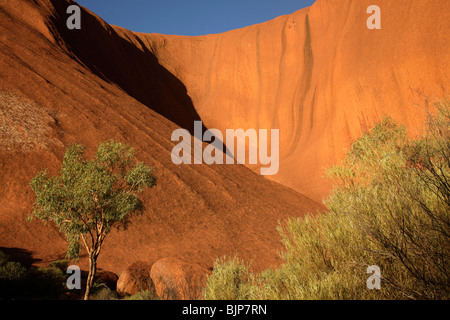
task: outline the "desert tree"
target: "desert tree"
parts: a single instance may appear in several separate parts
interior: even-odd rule
[[[136,153],[134,149],[124,144],[110,140],[99,145],[96,153],[91,161],[85,158],[85,148],[81,145],[72,145],[66,150],[63,160],[62,167],[57,175],[51,177],[45,169],[37,174],[31,181],[31,187],[36,195],[33,216],[45,221],[52,221],[57,225],[68,241],[67,258],[78,258],[82,247],[86,249],[89,259],[89,270],[84,299],[87,300],[94,281],[99,255],[106,236],[114,228],[125,229],[133,214],[142,213],[144,207],[139,195],[144,189],[153,187],[157,181],[152,168],[136,159]]]

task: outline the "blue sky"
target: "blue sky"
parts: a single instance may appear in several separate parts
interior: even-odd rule
[[[223,32],[267,21],[284,14],[288,14],[313,4],[316,0],[75,0],[81,5],[94,12],[110,24],[117,25],[137,32],[185,35],[200,35]]]

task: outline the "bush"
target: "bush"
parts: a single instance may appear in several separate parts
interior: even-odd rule
[[[427,132],[415,141],[408,140],[406,129],[387,117],[354,143],[340,166],[333,167],[328,173],[336,182],[335,189],[325,203],[328,209],[326,213],[304,218],[291,219],[278,227],[286,250],[281,255],[286,262],[278,269],[266,271],[260,274],[250,274],[246,271],[238,272],[232,262],[222,261],[216,268],[207,283],[208,297],[214,299],[228,298],[287,299],[449,299],[450,211],[450,101],[445,100],[435,104],[438,114],[434,116],[429,115]],[[381,290],[369,290],[365,282],[369,276],[366,272],[369,265],[380,266],[382,281]],[[236,283],[247,282],[246,294],[236,294]],[[223,280],[232,278],[230,284]],[[232,294],[222,294],[231,290]]]
[[[139,292],[127,298],[127,300],[160,300],[160,299],[153,290],[151,291],[146,290],[148,291]]]
[[[40,299],[49,299],[53,300],[58,298],[66,289],[66,277],[64,273],[59,269],[54,267],[50,267],[40,268],[33,267],[28,271],[27,280],[27,286],[25,294],[29,297],[37,297]]]
[[[105,286],[99,289],[95,290],[94,290],[93,294],[90,296],[90,300],[118,300],[119,298],[118,294],[116,292]]]
[[[9,261],[10,257],[6,254],[0,251],[0,299],[11,299],[16,296],[17,296],[21,289],[25,280],[27,270],[19,262]]]
[[[18,262],[12,261],[9,260],[9,256],[0,251],[0,299],[57,299],[61,293],[63,293],[65,289],[65,274],[59,269],[55,267],[42,268],[32,267],[28,269]]]
[[[58,269],[65,273],[67,269],[69,264],[69,260],[68,260],[62,259],[64,260],[58,260],[50,262],[49,267]]]
[[[10,257],[6,254],[0,251],[0,280],[9,281],[18,281],[23,280],[24,277],[26,273],[26,268],[22,266],[19,262],[9,261]]]
[[[237,257],[227,261],[225,257],[216,261],[214,265],[213,272],[208,278],[206,288],[203,297],[207,300],[242,300],[250,298],[249,288],[251,287],[251,274],[249,270],[250,265]]]

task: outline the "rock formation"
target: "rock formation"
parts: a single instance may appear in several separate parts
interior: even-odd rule
[[[441,96],[450,85],[450,2],[438,0],[399,1],[377,0],[382,12],[382,30],[370,30],[366,27],[368,0],[318,0],[312,7],[257,25],[220,34],[197,37],[170,36],[136,33],[108,24],[91,12],[83,8],[82,30],[68,30],[65,25],[67,6],[75,2],[67,0],[0,0],[0,247],[27,249],[44,262],[56,259],[65,252],[66,242],[56,228],[38,221],[28,222],[24,219],[31,214],[33,195],[28,185],[31,178],[44,167],[54,174],[60,165],[65,148],[72,143],[82,143],[92,154],[99,142],[112,138],[129,144],[137,150],[139,158],[156,168],[159,184],[144,195],[146,209],[143,215],[134,219],[126,232],[114,232],[106,239],[99,266],[117,273],[136,260],[155,261],[164,257],[176,256],[211,266],[217,257],[237,254],[260,270],[281,262],[276,251],[282,247],[276,228],[278,221],[324,209],[318,202],[330,192],[330,182],[323,179],[324,168],[339,162],[351,142],[383,116],[390,115],[406,125],[416,134],[424,118],[425,97]],[[179,127],[191,130],[194,120],[202,120],[207,128],[280,129],[280,172],[270,180],[242,165],[173,165],[170,155],[174,143],[170,141],[171,133]],[[83,255],[80,263],[86,265]]]

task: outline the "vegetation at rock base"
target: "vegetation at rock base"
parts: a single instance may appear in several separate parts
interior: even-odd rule
[[[14,260],[6,253],[0,251],[0,300],[5,299],[58,299],[59,295],[65,291],[65,285],[66,279],[64,273],[54,265],[47,267],[26,266],[19,262]]]
[[[258,274],[250,272],[248,264],[238,259],[217,260],[213,274],[208,278],[205,294],[205,299],[450,299],[449,261],[450,251],[450,102],[448,98],[434,104],[436,112],[428,116],[426,132],[413,140],[409,139],[405,128],[390,118],[385,118],[352,144],[351,149],[341,164],[330,169],[329,174],[336,182],[334,190],[325,203],[328,209],[326,213],[291,219],[279,225],[279,230],[285,249],[281,254],[285,262],[280,268],[267,270]],[[367,268],[372,265],[379,265],[381,273],[381,289],[369,290],[367,286]]]

